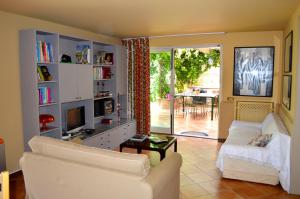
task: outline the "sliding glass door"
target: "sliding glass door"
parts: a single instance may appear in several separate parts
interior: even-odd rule
[[[151,49],[150,60],[150,74],[151,82],[150,89],[151,97],[150,95],[151,107],[150,111],[151,115],[151,132],[161,133],[168,134],[172,134],[173,112],[173,104],[174,82],[174,78],[172,78],[174,75],[172,71],[173,57],[173,51],[169,49]]]

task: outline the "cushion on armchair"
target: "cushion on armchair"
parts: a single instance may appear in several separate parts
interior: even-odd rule
[[[139,177],[143,177],[147,176],[150,170],[150,163],[148,158],[146,155],[138,154],[133,154],[121,153],[114,151],[96,148],[86,146],[70,142],[55,139],[42,136],[35,136],[28,142],[31,148],[34,153],[42,154],[48,156],[80,163],[91,165],[91,166],[104,168],[110,170],[110,169],[123,172],[134,175]]]

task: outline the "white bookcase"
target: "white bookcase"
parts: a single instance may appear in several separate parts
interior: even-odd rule
[[[110,91],[115,102],[114,113],[103,117],[117,120],[116,106],[118,102],[117,97],[119,92],[122,100],[121,105],[122,109],[121,116],[127,118],[127,84],[126,61],[121,60],[125,58],[125,50],[122,46],[111,45],[95,41],[88,40],[60,34],[37,30],[22,30],[20,33],[20,59],[21,81],[22,103],[23,123],[23,127],[25,151],[29,150],[28,142],[34,135],[40,135],[61,138],[65,125],[65,113],[67,109],[80,106],[85,106],[85,110],[86,128],[95,128],[95,125],[99,126],[102,117],[94,118],[94,101],[100,98],[95,96],[98,89]],[[36,59],[38,55],[36,48],[37,41],[43,41],[49,43],[53,46],[53,60],[50,62],[42,62]],[[78,45],[82,45],[89,46],[88,61],[80,64],[76,63],[76,54]],[[94,79],[93,71],[95,67],[110,67],[112,75],[110,79]],[[38,88],[48,86],[51,90],[51,99],[50,103],[40,104]],[[48,125],[51,126],[46,130],[41,130],[39,120],[39,114],[52,114],[56,120]],[[100,51],[113,53],[113,64],[106,64],[98,63],[95,56]],[[37,66],[46,66],[52,77],[51,81],[42,81],[38,80]],[[61,63],[61,56],[64,54],[71,57],[72,63]]]

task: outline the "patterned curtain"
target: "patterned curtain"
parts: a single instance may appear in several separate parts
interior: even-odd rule
[[[127,48],[128,66],[128,100],[130,108],[131,117],[136,119],[137,123],[137,133],[142,134],[150,134],[150,59],[149,38],[139,38],[137,39],[123,40],[123,45]]]

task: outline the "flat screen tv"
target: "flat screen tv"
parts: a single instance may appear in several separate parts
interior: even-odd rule
[[[66,115],[66,125],[67,133],[73,133],[77,131],[78,131],[84,127],[85,123],[85,107],[83,106],[79,107],[73,108],[67,110]]]

